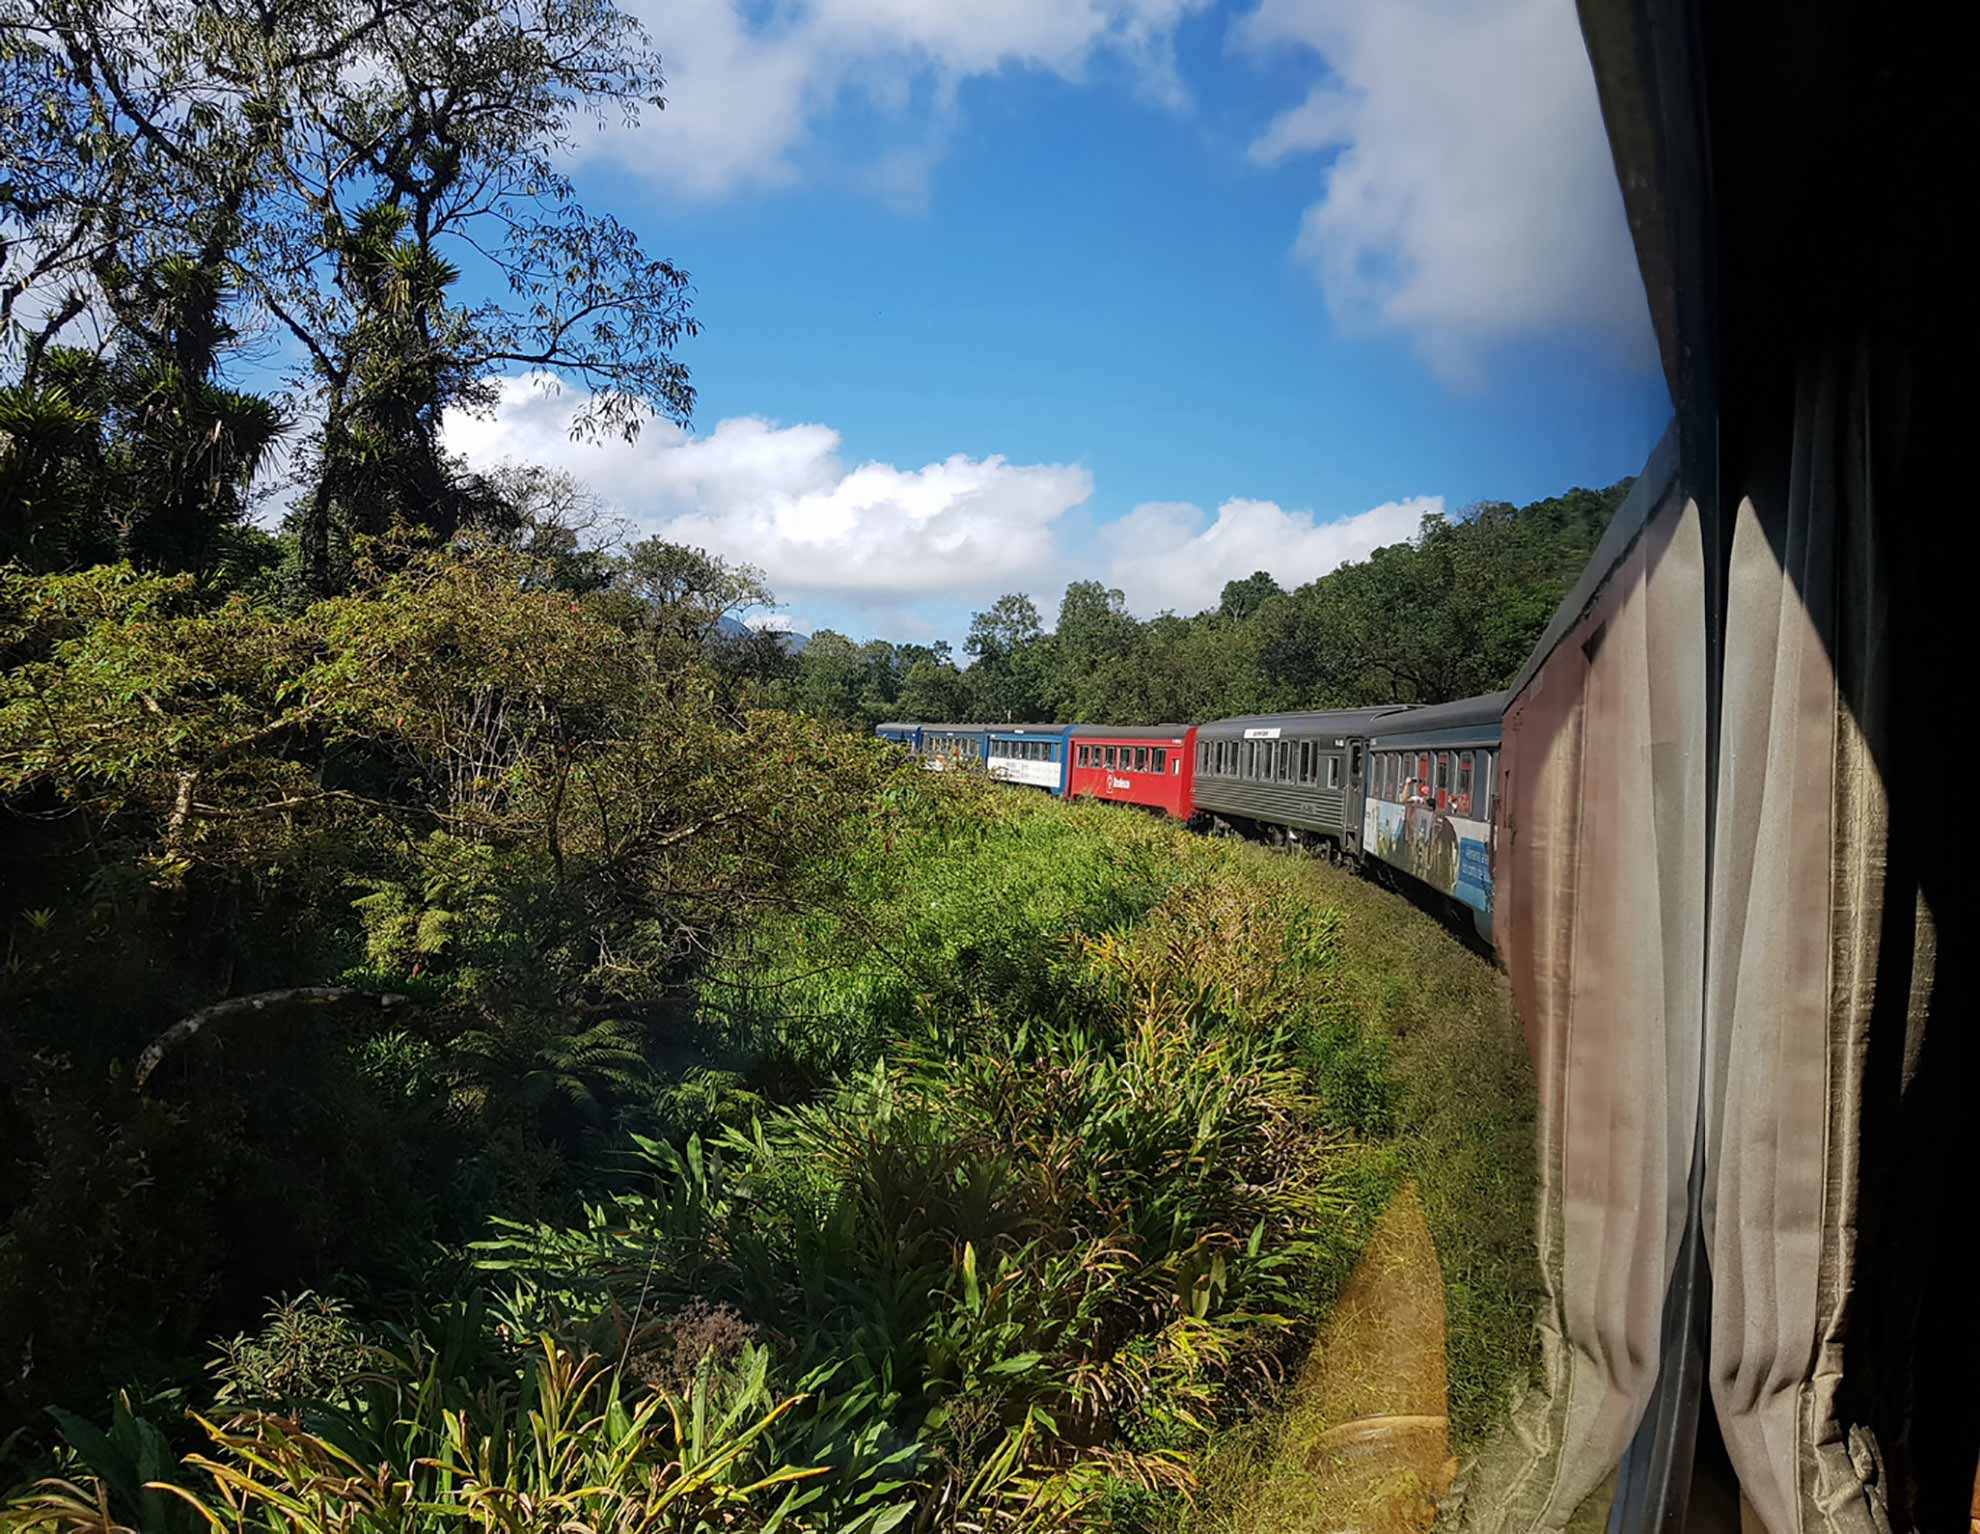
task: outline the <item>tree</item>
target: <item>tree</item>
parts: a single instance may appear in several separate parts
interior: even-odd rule
[[[1022,594],[1005,594],[986,611],[975,613],[964,645],[973,662],[967,674],[974,711],[982,719],[1001,722],[1036,718],[1050,710],[1046,694],[1049,664],[1039,613],[1033,600]]]
[[[1223,617],[1240,620],[1250,616],[1270,598],[1283,595],[1282,589],[1270,573],[1260,569],[1244,579],[1227,582],[1222,590],[1218,610]]]
[[[659,643],[688,647],[697,654],[725,623],[774,602],[760,571],[749,565],[727,561],[700,549],[652,537],[634,544],[613,567],[612,586],[634,604],[639,625]]]
[[[896,702],[896,714],[903,720],[928,722],[955,722],[962,721],[970,706],[970,690],[963,673],[945,660],[930,657],[915,660],[906,671]]]
[[[356,545],[401,521],[447,538],[466,515],[457,470],[437,449],[444,413],[490,406],[495,376],[524,369],[586,389],[579,429],[633,434],[648,412],[686,421],[694,394],[673,350],[696,329],[686,273],[646,256],[630,230],[581,206],[565,169],[577,122],[631,116],[660,102],[658,64],[637,24],[606,0],[438,0],[271,0],[248,11],[215,11],[198,0],[0,0],[0,86],[19,134],[0,182],[0,223],[21,227],[0,253],[0,321],[20,323],[28,293],[60,295],[25,329],[22,383],[32,386],[49,340],[95,304],[121,333],[146,335],[155,274],[182,260],[232,308],[286,337],[299,361],[289,375],[319,424],[302,445],[307,490],[294,517],[309,585],[326,592],[349,580]]]

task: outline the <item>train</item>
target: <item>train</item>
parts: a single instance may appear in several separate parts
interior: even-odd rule
[[[1451,703],[1290,712],[1228,718],[1201,724],[1122,725],[883,722],[874,733],[919,758],[930,770],[982,770],[996,780],[1032,787],[1059,797],[1115,803],[1162,814],[1202,830],[1242,835],[1339,863],[1404,877],[1458,908],[1486,942],[1491,942],[1502,721],[1512,694],[1501,692]]]

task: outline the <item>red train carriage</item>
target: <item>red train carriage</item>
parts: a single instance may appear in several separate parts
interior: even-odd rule
[[[1177,725],[1144,726],[1077,725],[1069,732],[1073,756],[1068,794],[1156,808],[1185,822],[1193,816],[1195,726]]]

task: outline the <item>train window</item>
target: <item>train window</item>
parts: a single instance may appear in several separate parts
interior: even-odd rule
[[[1104,749],[1106,769],[1113,770],[1117,765],[1117,747],[1109,746]]]
[[[1139,747],[1134,749],[1134,771],[1147,771],[1148,747]]]
[[[1475,756],[1470,750],[1458,753],[1456,787],[1453,810],[1455,814],[1468,817],[1472,811],[1473,787]]]
[[[1167,770],[1167,751],[1163,748],[1152,748],[1150,770],[1157,774],[1164,774]]]
[[[1281,781],[1292,781],[1291,759],[1292,743],[1288,741],[1281,741],[1278,745],[1276,755],[1277,759],[1275,777]]]
[[[1473,789],[1474,805],[1473,818],[1490,819],[1493,791],[1493,753],[1481,750],[1477,754],[1477,771]]]
[[[1336,789],[1340,787],[1341,764],[1341,758],[1330,754],[1326,759],[1325,786],[1330,789]]]
[[[1350,747],[1350,766],[1349,773],[1351,781],[1359,779],[1362,769],[1362,745],[1357,742]]]
[[[1437,808],[1442,810],[1447,808],[1450,800],[1451,776],[1451,760],[1449,752],[1438,752],[1435,759],[1434,802]]]

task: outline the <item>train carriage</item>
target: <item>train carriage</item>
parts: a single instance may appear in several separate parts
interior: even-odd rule
[[[1160,810],[1185,822],[1193,815],[1195,727],[1175,724],[1148,726],[1072,726],[1070,794]]]
[[[918,756],[922,754],[923,727],[919,723],[901,722],[883,722],[875,726],[875,733],[880,738],[905,748],[910,754]]]
[[[981,724],[955,723],[927,723],[920,726],[921,737],[920,752],[928,769],[937,771],[984,766],[988,755],[989,727]]]
[[[1511,694],[1503,692],[1414,709],[1379,724],[1368,740],[1368,764],[1362,810],[1363,854],[1398,869],[1469,908],[1480,933],[1489,940],[1491,933],[1496,775],[1504,715]]]
[[[1363,832],[1362,798],[1367,737],[1384,720],[1403,712],[1402,705],[1238,717],[1200,726],[1194,750],[1194,801],[1197,812],[1238,830],[1338,855],[1360,856]]]
[[[1009,724],[987,727],[987,765],[990,775],[998,780],[1035,786],[1061,797],[1065,793],[1070,756],[1067,739],[1071,726],[1052,724]]]

